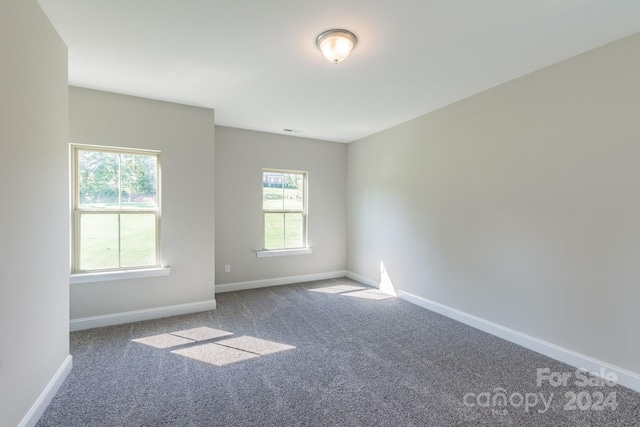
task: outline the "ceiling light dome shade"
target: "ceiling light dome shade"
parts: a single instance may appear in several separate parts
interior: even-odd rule
[[[346,58],[357,44],[357,39],[355,35],[347,30],[337,29],[333,29],[324,32],[317,37],[316,44],[326,58],[330,61],[336,64]]]

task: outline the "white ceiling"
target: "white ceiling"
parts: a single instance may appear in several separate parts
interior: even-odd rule
[[[353,141],[585,51],[640,31],[640,1],[632,0],[270,0],[38,0],[69,48],[69,83],[73,85],[216,109],[216,124],[283,134],[285,128],[301,131],[293,135],[342,142]],[[360,42],[349,58],[336,66],[326,60],[315,46],[316,35],[330,28],[342,28],[355,32]]]

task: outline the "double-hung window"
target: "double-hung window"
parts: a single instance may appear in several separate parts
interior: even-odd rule
[[[160,153],[156,151],[73,145],[72,151],[73,201],[73,273],[125,270],[160,267]]]
[[[263,190],[263,250],[299,249],[307,247],[307,172],[269,169],[264,169],[262,186]]]

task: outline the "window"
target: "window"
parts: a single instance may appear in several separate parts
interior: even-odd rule
[[[262,183],[263,191],[263,250],[299,249],[307,247],[307,203],[306,199],[307,179],[307,172],[264,169]]]
[[[155,151],[120,149],[85,146],[72,146],[73,160],[73,272],[78,273],[159,267],[160,191],[160,153]]]

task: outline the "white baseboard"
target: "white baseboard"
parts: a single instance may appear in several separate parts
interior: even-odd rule
[[[307,282],[311,281],[322,280],[345,277],[347,273],[344,269],[339,271],[295,276],[270,279],[222,284],[215,286],[215,292],[220,293],[243,290],[291,284]]]
[[[72,356],[68,354],[65,359],[36,401],[31,407],[27,413],[18,425],[18,427],[34,427],[63,383],[66,378],[71,371],[72,367]]]
[[[75,331],[114,325],[174,316],[212,310],[216,309],[216,299],[196,302],[141,310],[89,317],[73,319],[70,320],[70,331]]]
[[[617,377],[617,383],[640,393],[640,374],[629,371],[545,341],[472,315],[448,306],[396,289],[397,296],[416,305],[458,321],[536,352],[570,365],[596,374],[603,371],[607,373],[613,372]],[[372,280],[348,271],[346,276],[369,286],[380,287]]]

